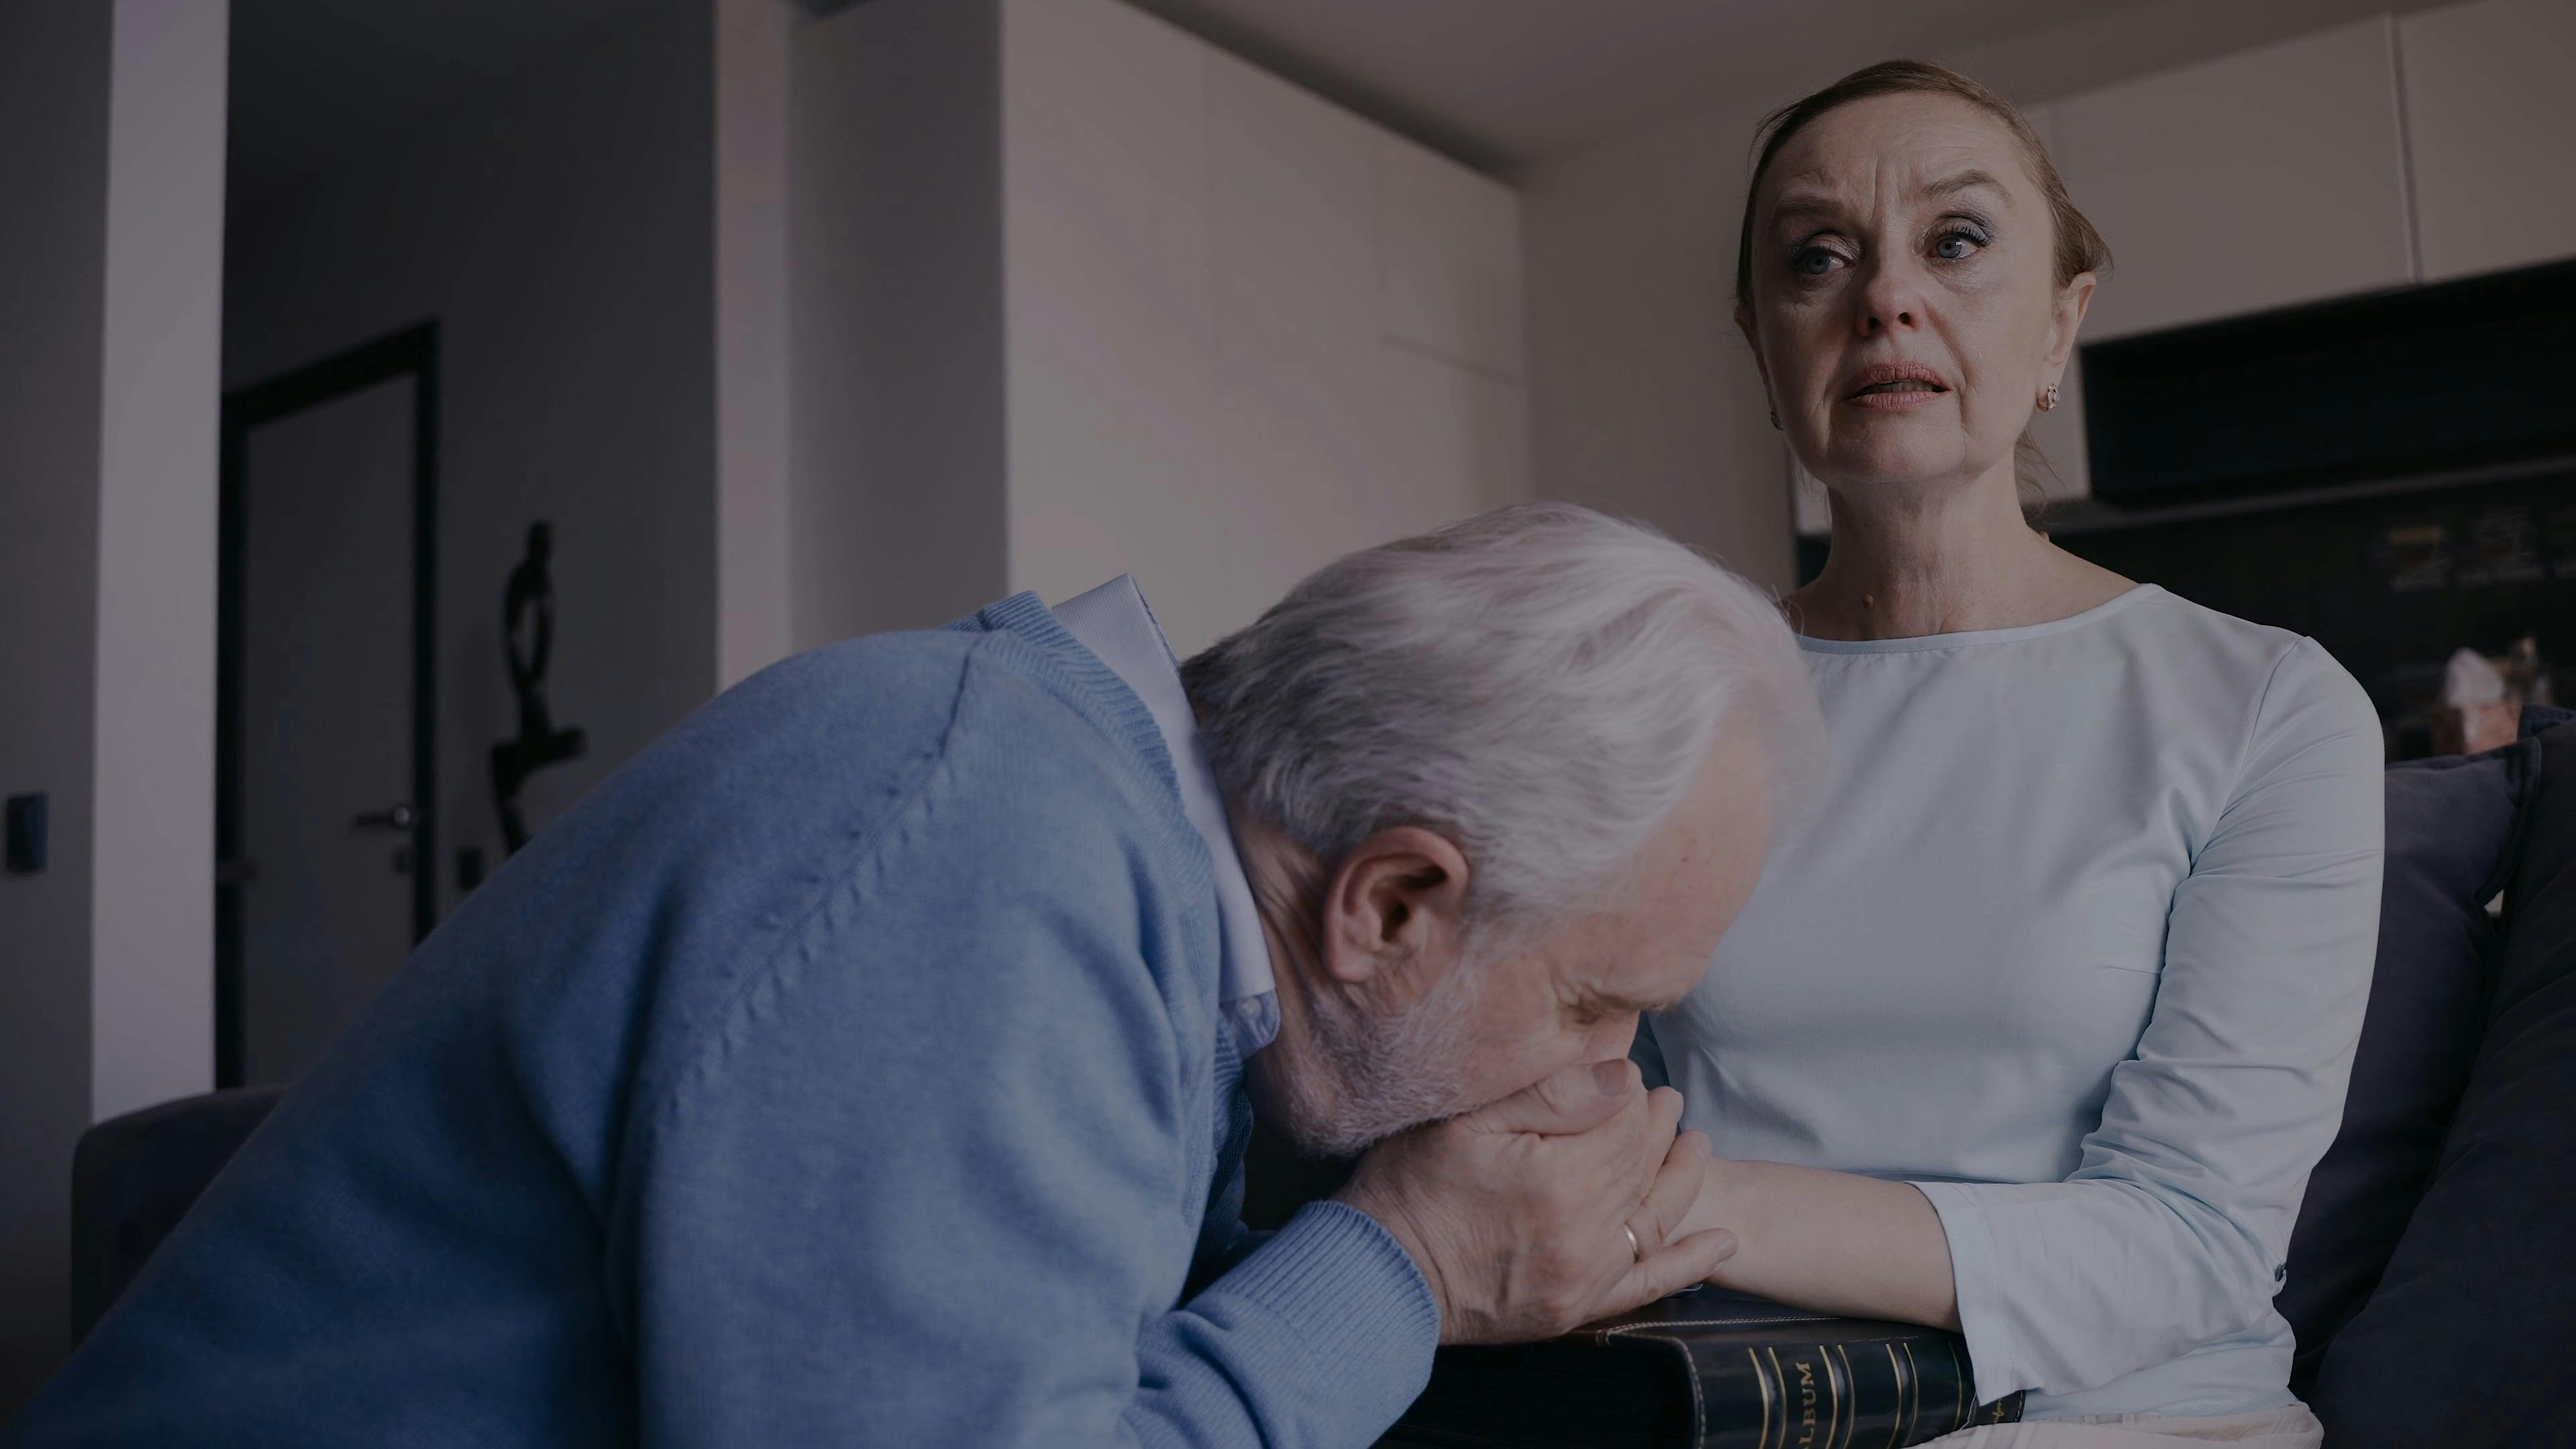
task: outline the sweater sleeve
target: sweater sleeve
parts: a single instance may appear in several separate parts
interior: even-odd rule
[[[1945,1227],[1980,1402],[2022,1390],[2073,1394],[2253,1327],[2277,1291],[2306,1178],[2335,1135],[2374,962],[2383,843],[2382,743],[2376,715],[2357,684],[2312,641],[2301,640],[2276,665],[2258,708],[2232,794],[2171,900],[2161,978],[2151,1017],[2132,1058],[2115,1067],[2099,1126],[2083,1140],[2079,1167],[2066,1181],[2036,1185],[1919,1182]]]
[[[1438,1321],[1428,1287],[1402,1247],[1366,1215],[1333,1203],[1313,1206],[1186,1301],[1180,1301],[1205,1201],[1187,1202],[1189,1134],[1213,1133],[1204,1093],[1187,1091],[1171,1006],[1148,958],[1171,945],[1137,852],[1098,825],[1117,802],[1069,790],[1023,746],[967,759],[955,736],[921,792],[776,958],[745,975],[729,1012],[704,1024],[631,1129],[610,1248],[635,1364],[640,1441],[646,1445],[905,1444],[956,1446],[1361,1445],[1383,1431],[1426,1380]]]

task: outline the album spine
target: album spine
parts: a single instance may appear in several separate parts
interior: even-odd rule
[[[1942,1335],[1853,1342],[1676,1345],[1685,1346],[1699,1449],[1903,1449],[1976,1424],[2009,1422],[2019,1418],[2020,1395],[1983,1407],[1975,1405],[1968,1361],[1954,1338]]]

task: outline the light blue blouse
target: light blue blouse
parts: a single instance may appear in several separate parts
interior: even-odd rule
[[[1918,1183],[1945,1226],[1981,1401],[2028,1389],[2032,1418],[2123,1413],[2211,1414],[2285,1405],[2293,1336],[2272,1305],[2307,1176],[2335,1134],[2374,959],[2382,849],[2382,734],[2364,691],[2313,641],[2225,616],[2146,585],[2078,616],[2032,627],[1871,642],[1804,640],[1836,761],[1817,824],[1777,850],[1699,990],[1640,1035],[1722,1157],[1802,1164]]]

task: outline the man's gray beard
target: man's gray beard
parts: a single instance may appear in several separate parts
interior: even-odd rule
[[[1467,1066],[1473,1050],[1468,1027],[1483,973],[1478,962],[1461,958],[1420,1001],[1393,1015],[1377,1016],[1338,1001],[1315,1000],[1309,1012],[1316,1063],[1326,1082],[1311,1087],[1291,1082],[1298,1145],[1307,1152],[1329,1156],[1353,1157],[1377,1141],[1414,1126],[1454,1115],[1479,1104],[1465,1101]]]

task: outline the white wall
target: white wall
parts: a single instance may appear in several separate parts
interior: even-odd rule
[[[943,623],[1005,594],[1003,333],[1001,279],[998,14],[990,0],[875,0],[796,30],[791,65],[791,615],[794,648],[806,649],[858,634]]]
[[[1733,273],[1744,181],[1744,149],[1761,107],[1750,99],[1740,111],[1720,112],[1623,141],[1538,172],[1528,184],[1529,292],[1538,492],[1653,522],[1685,542],[1710,550],[1757,582],[1783,590],[1793,582],[1786,452],[1769,423],[1758,371],[1733,319]]]
[[[1003,7],[1003,213],[1008,331],[1010,585],[1057,599],[1132,569],[1184,654],[1249,621],[1308,571],[1344,552],[1528,495],[1518,199],[1513,192],[1115,0],[1009,0]]]
[[[68,1337],[69,1165],[79,1132],[142,1093],[202,1089],[210,1075],[211,719],[215,304],[227,11],[176,0],[33,0],[0,8],[0,318],[8,318],[8,345],[0,348],[0,730],[0,795],[44,791],[53,817],[49,868],[0,882],[0,1225],[0,1421],[57,1365]]]
[[[1115,0],[875,0],[799,32],[794,72],[795,608],[798,644],[944,619],[1009,590],[1058,599],[1125,569],[1136,572],[1181,651],[1248,621],[1295,580],[1336,555],[1529,493],[1518,197]]]
[[[440,322],[442,362],[439,540],[439,872],[443,900],[455,899],[455,851],[479,845],[496,867],[502,851],[488,772],[488,749],[517,728],[500,635],[502,592],[533,518],[554,523],[555,637],[548,692],[557,725],[588,730],[588,756],[533,776],[524,797],[535,827],[709,695],[716,679],[715,40],[708,4],[657,3],[625,27],[420,127],[379,155],[233,217],[225,321],[225,386],[244,386],[429,317]]]

